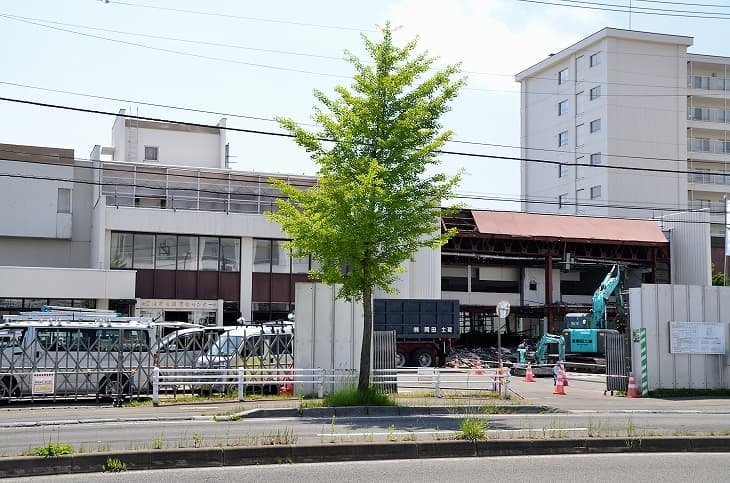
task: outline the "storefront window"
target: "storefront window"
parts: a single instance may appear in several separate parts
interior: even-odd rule
[[[157,235],[156,246],[155,267],[158,269],[173,270],[176,268],[177,250],[177,239],[176,235]]]
[[[220,238],[220,250],[221,254],[220,265],[220,271],[225,272],[240,272],[240,255],[241,251],[240,246],[240,239],[236,238]]]
[[[134,234],[134,249],[133,268],[138,269],[154,269],[154,249],[155,235],[147,234]]]
[[[188,270],[197,271],[198,253],[198,238],[194,236],[178,236],[177,239],[178,243],[177,254],[177,270]]]
[[[199,269],[200,270],[218,271],[219,267],[219,238],[215,237],[200,237],[200,246]]]
[[[290,273],[290,263],[289,250],[283,246],[287,242],[283,240],[272,240],[272,261],[271,272],[276,273]]]
[[[133,246],[133,235],[130,233],[119,233],[113,232],[111,235],[111,251],[110,268],[128,268],[126,269],[132,268]]]
[[[254,239],[253,262],[253,272],[270,272],[271,256],[271,240]]]

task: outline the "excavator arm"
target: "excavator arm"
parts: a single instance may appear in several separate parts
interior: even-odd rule
[[[621,275],[619,265],[615,264],[606,276],[599,287],[595,291],[592,299],[593,305],[593,323],[592,327],[598,329],[603,329],[607,328],[607,312],[606,305],[610,296],[615,295],[617,303],[617,313],[622,320],[623,318],[623,302],[621,292]]]

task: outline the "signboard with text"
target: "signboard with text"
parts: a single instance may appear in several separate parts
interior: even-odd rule
[[[716,322],[693,322],[669,321],[670,347],[670,353],[677,354],[725,354],[726,348],[726,332],[724,323]]]
[[[55,392],[55,372],[34,372],[32,375],[32,395],[51,394]]]

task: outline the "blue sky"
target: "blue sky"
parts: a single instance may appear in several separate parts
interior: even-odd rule
[[[629,28],[628,14],[507,0],[297,1],[292,0],[242,1],[134,0],[107,3],[96,0],[6,0],[0,3],[0,96],[116,112],[122,107],[135,114],[215,125],[221,116],[138,104],[144,102],[241,115],[228,117],[228,126],[279,132],[277,123],[265,120],[281,115],[309,123],[315,87],[329,94],[336,84],[348,84],[353,68],[341,59],[344,49],[361,54],[360,33],[377,37],[376,27],[388,20],[401,27],[396,36],[400,42],[419,36],[419,47],[440,58],[442,64],[461,62],[470,82],[443,120],[444,126],[455,131],[454,139],[488,144],[452,143],[448,150],[519,157],[519,85],[513,81],[514,74],[603,27]],[[94,144],[111,145],[111,117],[40,108],[0,101],[0,142],[73,148],[78,158],[87,158]],[[481,198],[467,200],[468,205],[481,208],[518,209],[517,205],[496,200],[519,198],[519,162],[444,155],[441,170],[451,173],[463,168],[467,173],[457,192]],[[228,136],[235,169],[313,175],[317,167],[295,143],[283,138],[230,132]],[[696,40],[690,52],[730,56],[727,35],[730,19],[720,20],[632,14],[632,29],[691,36]],[[115,101],[22,87],[13,84],[124,99]],[[696,8],[633,0],[633,5],[641,4],[655,8]],[[730,13],[730,6],[711,0],[718,7],[706,10]],[[592,0],[627,5],[630,0]],[[198,43],[167,40],[149,36],[190,40]],[[200,41],[237,47],[202,45]]]

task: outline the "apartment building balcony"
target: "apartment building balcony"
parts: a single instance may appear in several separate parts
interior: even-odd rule
[[[723,98],[730,94],[730,78],[726,77],[695,75],[689,75],[687,86],[689,95],[700,97]]]
[[[696,192],[699,191],[713,193],[721,193],[723,194],[730,191],[730,172],[705,170],[693,170],[688,173],[688,177],[689,189]]]
[[[718,129],[725,130],[730,128],[730,109],[725,109],[702,107],[688,106],[687,111],[688,127],[704,129]]]
[[[698,160],[725,162],[729,160],[727,156],[730,154],[730,140],[714,139],[695,137],[688,137],[688,152],[692,153],[692,158]]]
[[[717,201],[698,199],[688,200],[688,207],[690,211],[707,211],[710,215],[710,223],[724,224],[725,220],[725,202],[722,200]]]

